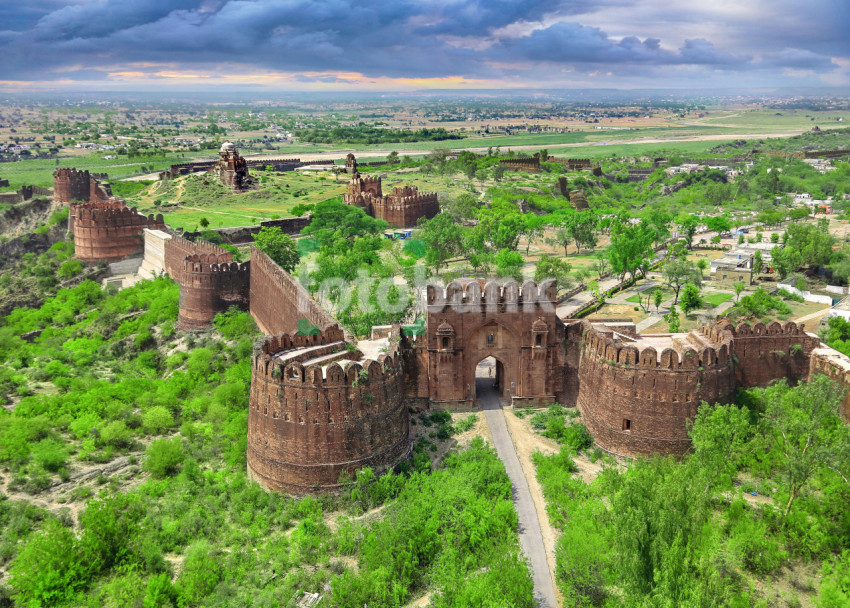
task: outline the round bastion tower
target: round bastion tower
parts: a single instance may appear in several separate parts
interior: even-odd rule
[[[248,428],[248,475],[267,489],[282,490],[298,494],[336,488],[343,473],[352,474],[365,466],[381,471],[396,464],[410,452],[409,415],[404,399],[402,362],[398,347],[398,329],[390,336],[387,351],[374,359],[364,359],[361,352],[348,350],[342,330],[337,326],[328,326],[318,335],[292,335],[284,333],[268,337],[254,352]]]

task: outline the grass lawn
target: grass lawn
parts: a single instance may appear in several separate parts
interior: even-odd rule
[[[703,294],[702,299],[705,305],[703,308],[713,308],[723,303],[728,301],[734,297],[733,294],[717,292],[713,293]]]

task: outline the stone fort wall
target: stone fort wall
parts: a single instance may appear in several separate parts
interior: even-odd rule
[[[107,202],[112,196],[110,185],[100,182],[107,178],[106,174],[92,174],[86,170],[79,170],[71,168],[58,168],[54,173],[54,199],[57,204],[68,204],[74,201],[97,202]]]
[[[734,326],[730,323],[721,323],[698,331],[655,338],[665,344],[657,349],[648,338],[630,339],[602,326],[592,325],[586,321],[581,324],[580,360],[577,372],[578,395],[577,403],[585,423],[599,446],[608,451],[627,456],[647,455],[652,453],[683,454],[691,448],[687,425],[695,418],[700,403],[728,403],[734,401],[736,388],[760,387],[783,378],[793,384],[809,377],[812,366],[812,353],[819,345],[819,339],[807,334],[793,322]]]
[[[215,315],[233,306],[247,310],[250,279],[250,262],[241,263],[233,262],[219,262],[216,255],[191,255],[184,260],[180,281],[180,293],[178,319],[178,330],[204,329],[210,325]]]
[[[283,333],[267,337],[254,352],[248,426],[248,474],[266,488],[300,493],[337,487],[342,473],[353,475],[359,468],[368,467],[381,471],[395,464],[409,453],[409,416],[404,400],[402,363],[398,351],[398,327],[391,336],[389,350],[374,360],[355,361],[361,354],[346,351],[343,331],[337,326],[330,326],[314,337]]]
[[[537,284],[528,280],[521,286],[511,280],[502,286],[494,281],[483,284],[476,280],[452,281],[444,288],[430,284],[426,290],[426,335],[405,341],[413,349],[406,358],[418,367],[408,373],[416,397],[428,396],[433,404],[448,408],[471,407],[475,396],[476,366],[490,355],[496,359],[502,396],[517,405],[540,405],[560,399],[563,389],[563,362],[564,326],[555,313],[555,285],[551,280]]]
[[[70,204],[69,226],[73,232],[75,244],[75,257],[86,263],[113,262],[142,254],[144,247],[143,232],[144,228],[165,229],[163,215],[143,215],[134,208],[128,208],[122,200],[112,197],[109,201]]]
[[[331,315],[315,302],[305,288],[293,277],[253,245],[251,249],[250,311],[260,330],[269,335],[296,332],[298,319],[305,319],[310,323],[320,328],[336,325],[337,321]]]
[[[391,225],[399,227],[414,227],[421,216],[429,220],[440,212],[437,193],[420,193],[415,186],[394,187],[391,193],[383,196],[381,177],[362,177],[357,174],[350,181],[348,193],[343,195],[344,203],[360,207],[370,216],[387,221]]]

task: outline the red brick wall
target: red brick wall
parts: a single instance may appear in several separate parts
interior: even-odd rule
[[[640,351],[626,341],[614,342],[609,335],[585,322],[580,344],[581,358],[577,372],[578,404],[584,421],[599,446],[609,451],[628,456],[644,455],[653,453],[682,454],[691,448],[686,426],[694,418],[701,403],[728,403],[734,400],[736,389],[763,386],[780,379],[787,379],[791,385],[808,378],[813,365],[810,353],[819,346],[819,340],[807,334],[793,322],[734,326],[730,323],[720,323],[700,331],[703,339],[694,339],[695,344],[712,343],[698,351],[690,348],[681,352],[668,347],[658,354],[651,346]],[[568,350],[575,348],[575,337],[571,334]],[[623,429],[625,419],[630,421],[630,430]]]
[[[399,328],[395,328],[390,349],[376,361],[340,361],[330,363],[324,373],[320,366],[302,365],[303,357],[297,357],[284,365],[272,358],[275,354],[293,347],[335,343],[345,339],[339,327],[331,327],[318,336],[302,336],[283,334],[267,338],[254,354],[248,428],[248,469],[250,476],[267,488],[299,493],[335,487],[342,473],[354,474],[357,469],[369,466],[380,471],[395,464],[409,453],[409,416],[404,400],[403,373],[397,349]],[[315,352],[306,356],[315,357]]]
[[[669,347],[659,353],[650,346],[639,352],[636,347],[616,342],[585,322],[579,370],[579,390],[577,403],[585,423],[598,446],[608,451],[627,456],[656,453],[669,454],[684,454],[690,447],[687,424],[694,418],[701,401],[727,403],[735,397],[735,383],[728,347],[724,344],[718,349],[707,347],[699,351],[689,349],[680,354]],[[630,420],[630,430],[624,430],[624,420]]]
[[[201,239],[191,241],[179,236],[174,236],[165,243],[165,270],[175,281],[180,282],[186,258],[195,255],[215,256],[214,260],[208,258],[208,263],[228,263],[233,261],[233,253],[217,245]]]
[[[75,257],[87,263],[114,262],[136,255],[141,255],[144,247],[142,232],[145,228],[164,229],[165,225],[161,214],[156,216],[146,216],[137,212],[135,208],[127,208],[122,200],[114,198],[107,202],[86,203],[71,205],[70,215],[73,219],[72,226],[75,244]]]
[[[426,386],[430,401],[449,408],[470,406],[475,394],[475,372],[479,362],[490,355],[502,364],[504,372],[503,388],[510,390],[503,396],[513,398],[516,403],[541,404],[559,399],[563,389],[563,359],[564,327],[555,314],[555,292],[552,282],[541,283],[540,287],[530,280],[521,287],[512,281],[501,285],[492,281],[483,286],[477,281],[453,281],[444,289],[434,286],[427,287],[427,303],[426,334],[418,338],[425,341],[418,348],[427,348],[427,359],[422,352],[416,355],[416,390],[421,394]],[[536,343],[535,325],[541,336],[541,343]]]
[[[227,263],[216,263],[217,255],[192,255],[184,261],[179,283],[180,287],[178,326],[179,330],[200,329],[208,327],[217,313],[225,311],[233,305],[247,310],[250,279],[250,261],[240,264],[235,262]]]
[[[303,288],[297,280],[282,269],[264,253],[252,245],[251,252],[250,304],[250,312],[261,330],[266,334],[293,333],[297,330],[298,319],[303,318],[319,328],[336,325],[337,321],[311,298],[307,290]]]

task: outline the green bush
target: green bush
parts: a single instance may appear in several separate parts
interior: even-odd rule
[[[183,460],[183,450],[182,439],[178,437],[167,439],[165,438],[154,440],[146,450],[147,458],[144,464],[144,469],[150,472],[153,477],[159,479],[173,475],[179,471],[180,465]]]
[[[146,432],[153,434],[159,433],[164,429],[170,428],[174,426],[174,419],[173,415],[169,409],[163,406],[154,406],[143,413],[142,417],[143,421],[143,426]]]

